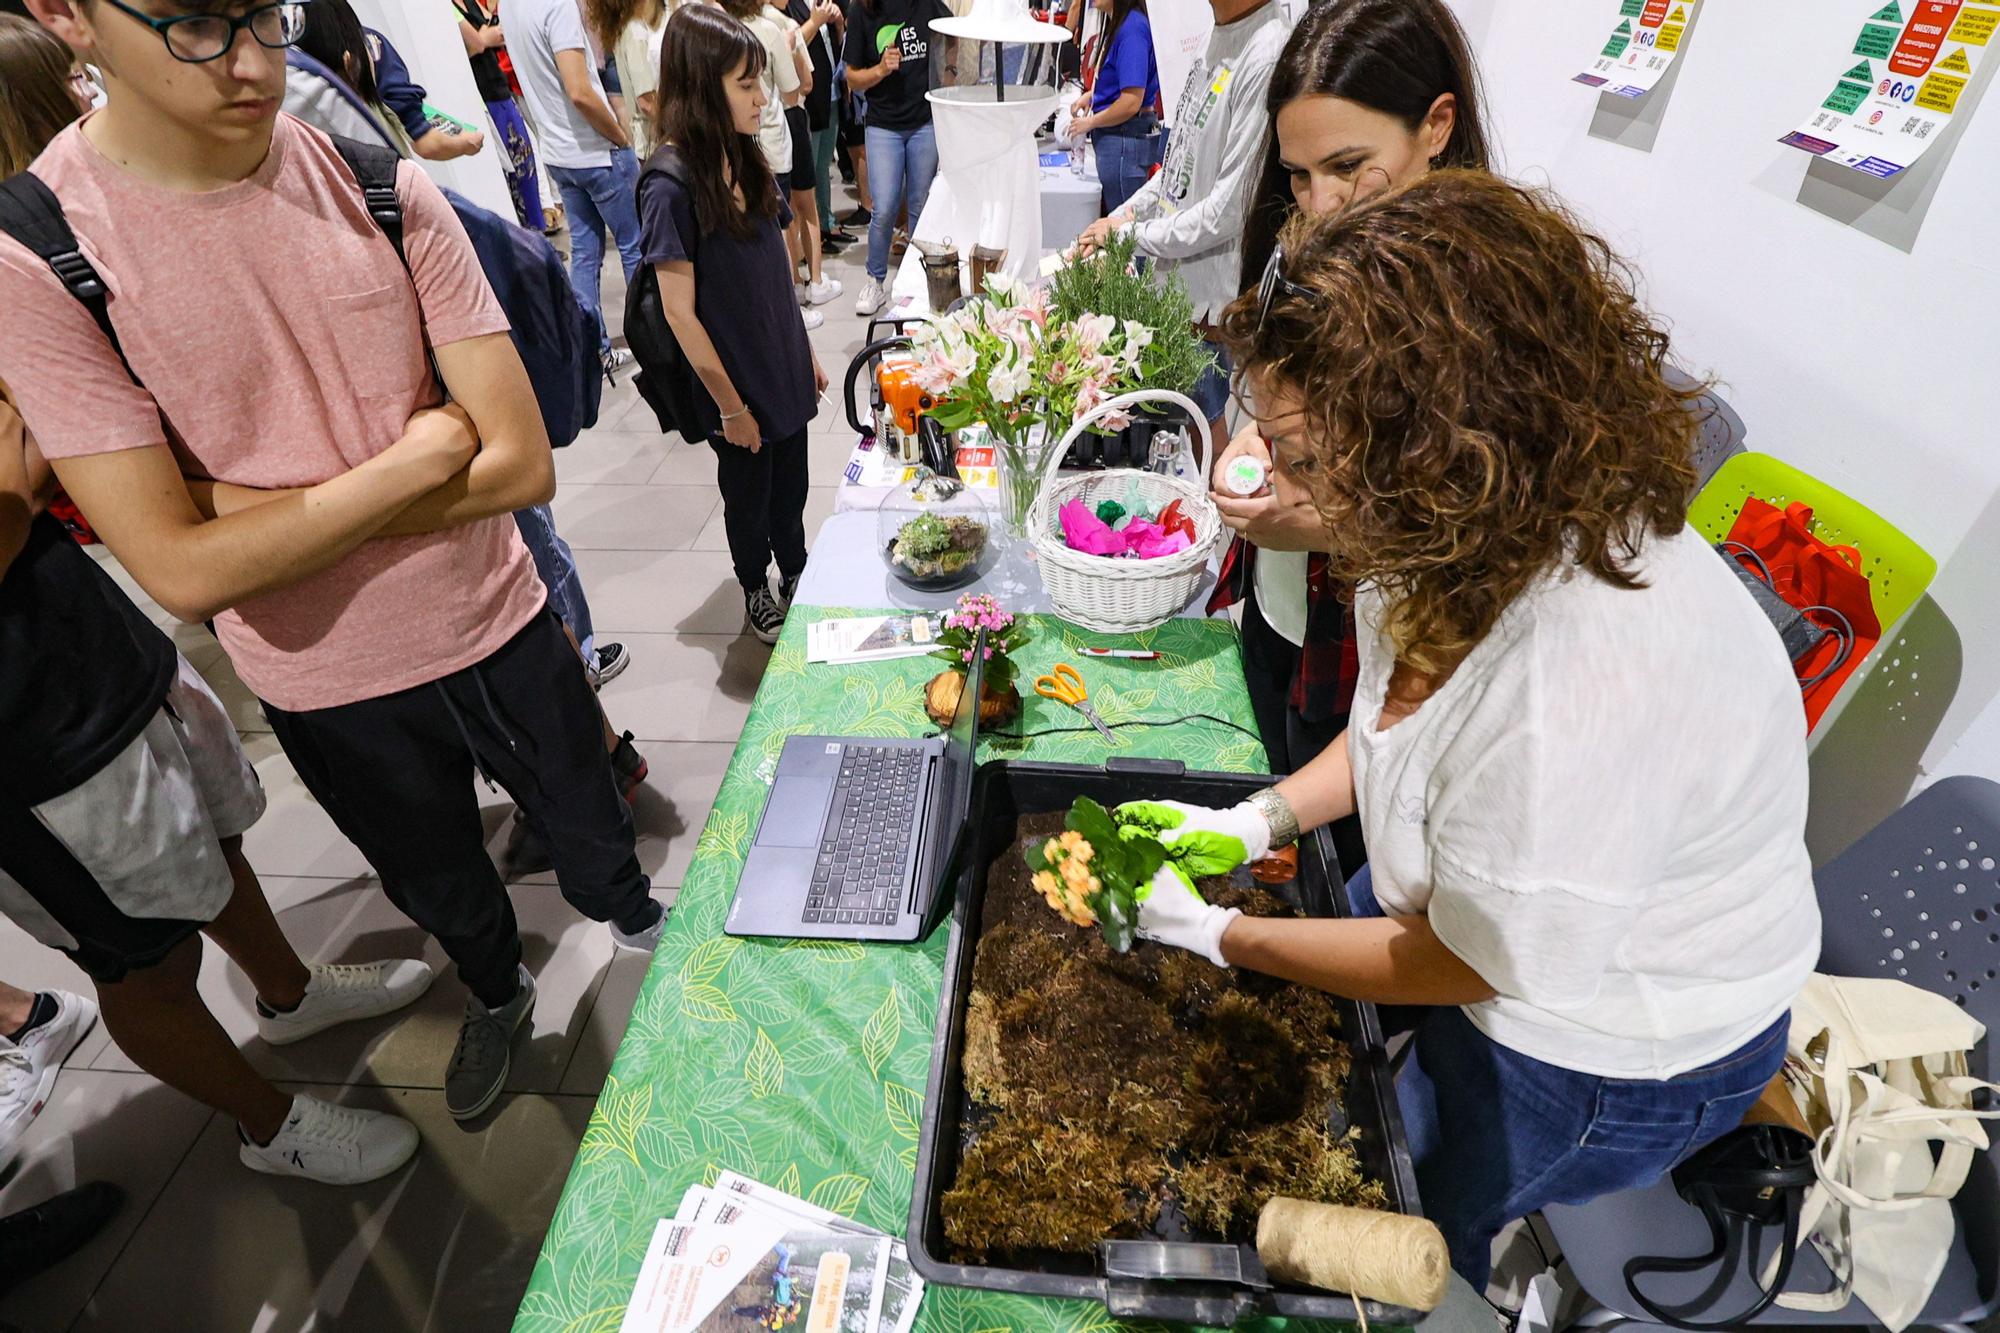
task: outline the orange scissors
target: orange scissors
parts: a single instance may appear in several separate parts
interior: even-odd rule
[[[1038,677],[1034,687],[1037,694],[1073,707],[1085,717],[1107,741],[1115,745],[1119,742],[1112,730],[1106,725],[1088,699],[1087,691],[1082,678],[1075,668],[1066,663],[1058,663],[1050,674]]]

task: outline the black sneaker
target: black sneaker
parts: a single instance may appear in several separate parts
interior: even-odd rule
[[[842,227],[850,227],[861,228],[869,226],[872,221],[872,213],[866,208],[857,207],[846,214],[839,216],[838,221]]]
[[[610,757],[621,795],[629,802],[633,793],[648,775],[649,767],[645,757],[636,747],[633,733],[627,730],[621,736]]]
[[[119,1210],[125,1197],[122,1190],[111,1182],[95,1181],[55,1196],[36,1206],[0,1218],[0,1294],[52,1267],[87,1244]]]
[[[759,641],[773,646],[778,642],[785,620],[785,610],[767,587],[746,590],[746,615],[751,632]]]
[[[602,353],[601,362],[606,380],[615,386],[617,382],[616,376],[619,371],[631,364],[633,358],[630,352],[621,348],[614,348]]]
[[[599,686],[615,678],[630,664],[631,654],[621,642],[595,644],[593,670],[595,682]]]
[[[781,580],[777,595],[780,606],[788,613],[794,601],[796,592],[801,576],[795,575]]]

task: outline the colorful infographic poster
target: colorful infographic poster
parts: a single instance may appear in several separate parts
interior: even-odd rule
[[[2000,26],[2000,0],[1888,0],[1865,21],[1850,53],[1854,61],[1811,119],[1780,142],[1879,178],[1890,178],[1909,167],[1934,143],[1955,113],[1979,63]]]
[[[1623,97],[1638,98],[1659,84],[1676,57],[1700,0],[1619,0],[1619,22],[1591,69],[1574,76],[1574,81]]]

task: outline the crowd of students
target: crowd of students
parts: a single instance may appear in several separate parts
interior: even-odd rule
[[[1494,1231],[1522,1211],[1635,1183],[1730,1127],[1776,1067],[1784,1011],[1816,954],[1817,922],[1804,850],[1804,735],[1788,665],[1742,590],[1683,530],[1692,431],[1662,333],[1613,255],[1551,199],[1491,176],[1473,58],[1445,0],[1319,0],[1294,24],[1278,0],[1209,0],[1216,22],[1163,153],[1143,0],[1096,0],[1106,20],[1076,112],[1097,145],[1107,213],[1078,244],[1129,230],[1142,257],[1186,282],[1217,364],[1196,393],[1225,459],[1249,453],[1271,471],[1267,494],[1216,499],[1234,532],[1215,607],[1242,602],[1246,679],[1280,786],[1235,811],[1184,810],[1185,828],[1222,832],[1255,850],[1336,819],[1372,864],[1351,891],[1374,919],[1271,926],[1162,888],[1140,921],[1148,937],[1379,1003],[1417,1038],[1402,1086],[1424,1200],[1475,1284]],[[408,156],[481,150],[429,111],[389,45],[339,0],[181,8],[165,0],[24,0],[37,21],[0,20],[0,214],[38,209],[44,246],[0,240],[0,909],[91,974],[105,1025],[142,1069],[235,1118],[247,1166],[338,1183],[379,1178],[417,1149],[408,1123],[273,1090],[225,1037],[193,984],[205,934],[251,979],[263,1039],[282,1042],[405,1006],[433,982],[422,962],[307,966],[283,937],[240,846],[264,799],[224,712],[197,674],[44,509],[58,484],[141,587],[181,620],[209,621],[301,778],[404,913],[439,940],[470,995],[443,1081],[452,1114],[471,1120],[496,1097],[535,994],[506,891],[484,848],[474,778],[504,787],[569,902],[626,948],[651,949],[664,917],[637,862],[627,795],[645,771],[593,694],[625,654],[599,643],[547,505],[555,486],[543,411],[455,206],[409,161],[395,168],[396,237],[329,131],[359,125]],[[861,313],[881,308],[899,219],[920,217],[936,163],[925,70],[943,1],[547,0],[453,0],[524,223],[538,225],[541,171],[562,198],[576,296],[615,375],[597,275],[608,238],[630,279],[644,266],[705,399],[692,430],[715,450],[730,552],[753,633],[775,642],[805,562],[806,435],[828,381],[806,333],[839,288],[818,262],[841,245],[827,175],[845,145],[870,225]],[[85,997],[0,990],[0,1090],[43,1079],[95,1019]],[[1231,440],[1223,426],[1233,394],[1250,425]]]

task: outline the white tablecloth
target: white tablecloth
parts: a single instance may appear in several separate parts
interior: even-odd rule
[[[1093,174],[1078,175],[1065,166],[1041,168],[1042,249],[1046,252],[1065,249],[1101,215],[1101,187]]]
[[[1020,614],[1052,611],[1031,550],[1024,544],[1003,543],[1000,554],[985,576],[969,587],[938,593],[919,592],[893,577],[877,549],[876,516],[871,512],[836,513],[823,524],[812,547],[811,557],[793,600],[802,605],[871,609],[900,608],[916,611],[949,610],[966,591],[990,592],[1009,610]],[[1181,613],[1182,617],[1201,618],[1213,585],[1213,570],[1199,593]]]

